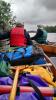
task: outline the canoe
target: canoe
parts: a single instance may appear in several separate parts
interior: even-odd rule
[[[49,53],[49,54],[56,54],[56,43],[55,42],[50,42],[48,41],[48,44],[39,44],[39,43],[37,43],[35,40],[32,40],[33,41],[33,44],[37,45],[37,46],[41,47],[45,53]],[[5,39],[5,40],[3,40],[3,46],[1,50],[1,47],[0,47],[0,52],[6,52],[6,49],[10,48],[10,46],[9,46],[9,41]],[[6,41],[6,43],[4,43],[4,41]],[[5,48],[6,48],[6,49]]]
[[[49,45],[43,44],[38,44],[38,46],[42,48],[46,54],[47,53],[56,54],[56,46],[54,45],[47,44]]]
[[[33,41],[33,45],[34,44],[37,46],[41,47],[45,53],[54,54],[56,55],[56,43],[52,42],[48,42],[48,44],[41,44],[37,43],[34,39]]]
[[[14,81],[12,82],[12,80],[10,79],[8,80],[8,78],[7,78],[7,82],[5,87],[2,85],[2,82],[4,84],[4,78],[3,81],[1,81],[3,77],[2,78],[0,78],[0,84],[1,84],[0,86],[0,94],[2,92],[2,95],[3,93],[10,93],[10,96],[9,96],[10,97],[9,100],[18,100],[19,99],[19,100],[22,100],[23,97],[23,100],[28,100],[29,99],[29,100],[39,100],[39,99],[36,99],[36,97],[35,97],[34,93],[32,94],[32,92],[36,92],[37,94],[38,92],[36,92],[37,90],[33,90],[40,86],[40,90],[43,95],[43,97],[45,93],[45,96],[48,96],[48,97],[45,97],[45,100],[52,100],[52,96],[54,96],[56,94],[56,92],[54,91],[56,89],[55,87],[56,87],[56,84],[55,81],[56,81],[56,68],[55,68],[55,65],[53,64],[49,57],[44,53],[44,60],[46,60],[46,63],[43,64],[43,63],[41,63],[41,60],[36,62],[38,62],[38,64],[35,64],[35,65],[25,65],[23,67],[20,65],[20,66],[18,65],[17,67],[12,67],[11,69],[14,70],[15,73]],[[46,69],[45,73],[47,73],[49,71],[49,73],[48,74],[45,74],[45,76],[47,75],[48,78],[46,80],[45,77],[43,78],[43,76],[42,77],[38,75],[37,74],[39,71],[37,72],[37,69],[40,68],[41,71]],[[18,99],[15,99],[15,96],[16,96],[16,90],[17,90],[17,87],[18,87],[17,84],[18,84],[18,81],[20,82],[20,85],[19,88],[21,88],[17,91],[20,92],[20,95],[18,94]],[[19,73],[19,70],[20,70],[20,72],[25,72],[22,74],[26,76],[21,76],[22,80],[20,81],[20,79],[18,80],[18,78],[20,73]],[[6,94],[6,96],[4,95],[3,96],[1,95],[0,99],[2,100],[4,96],[5,100],[6,100],[6,98],[8,99],[8,95]],[[50,75],[54,81],[53,82],[51,81],[51,82],[48,80],[48,78],[50,78]],[[29,83],[30,82],[30,86],[32,85],[32,87],[29,87],[28,81],[27,78],[30,79]],[[49,83],[50,85],[52,84],[53,86],[52,88],[51,87],[49,87]],[[38,86],[35,88],[35,85],[34,84],[36,84]],[[44,72],[42,72],[42,74],[44,74]],[[22,68],[24,69],[21,71]],[[33,83],[32,81],[34,81],[34,84]],[[36,73],[34,71],[36,71]],[[20,87],[21,85],[22,87]],[[27,88],[26,86],[28,86]],[[48,86],[49,88],[47,88]],[[42,90],[44,88],[44,90]],[[46,90],[46,88],[48,89]],[[23,92],[23,94],[21,92]],[[41,100],[43,100],[42,98]],[[16,70],[16,73],[15,70]],[[10,84],[10,87],[9,84]],[[25,87],[26,87],[26,90]],[[46,87],[46,88],[43,87]],[[36,68],[36,67],[38,67]],[[43,69],[43,68],[45,68]],[[31,69],[29,70],[29,69]],[[27,71],[29,71],[27,72]],[[31,72],[29,73],[29,72]],[[41,74],[41,72],[40,73]],[[48,76],[49,75],[49,77]],[[17,80],[15,81],[15,80]],[[31,80],[33,80],[31,81]],[[22,85],[24,85],[22,86]],[[11,86],[13,86],[11,87]],[[24,86],[24,88],[23,87]],[[1,87],[3,87],[1,88]],[[24,92],[25,91],[25,93]],[[46,92],[47,91],[47,93]],[[26,93],[26,92],[28,92]],[[36,95],[38,95],[36,94]],[[39,65],[38,64],[39,64]],[[35,70],[36,69],[36,70]],[[25,78],[26,78],[26,79]],[[11,81],[11,82],[10,81]],[[1,85],[2,85],[2,86]],[[34,88],[33,87],[34,87]],[[54,87],[54,88],[53,88]],[[19,91],[20,90],[20,91]],[[42,90],[42,91],[41,91]],[[12,94],[13,94],[13,95]],[[13,98],[13,99],[12,99]]]
[[[6,52],[6,50],[10,47],[9,43],[9,39],[3,39],[5,40],[0,40],[0,52]]]
[[[27,73],[26,76],[31,80],[35,81],[36,83],[37,85],[37,83],[41,85],[39,86],[41,87],[37,86],[41,92],[41,93],[43,96],[43,97],[47,96],[48,97],[44,99],[47,100],[52,100],[52,97],[56,95],[56,91],[55,93],[56,87],[55,89],[56,83],[55,84],[52,82],[48,83],[51,85],[52,83],[53,87],[50,87],[47,85],[48,84],[44,82],[49,80],[47,79],[47,80],[43,79],[43,80],[39,78],[41,77],[35,76],[37,73],[35,73],[35,74],[34,76],[34,71],[33,68],[36,69],[38,69],[40,66],[40,68],[42,71],[43,69],[41,69],[41,65],[43,68],[46,68],[43,70],[47,69],[47,70],[53,74],[54,78],[55,81],[56,75],[56,71],[55,67],[49,58],[45,53],[44,56],[45,54],[45,58],[47,62],[46,64],[36,65],[29,65],[31,66],[27,65],[23,66],[17,66],[24,69],[22,70],[25,72],[28,72],[26,71],[27,69],[30,73],[29,68],[31,69],[31,75],[30,75]],[[11,81],[11,79],[8,81],[8,79],[7,77],[7,85],[5,85],[4,87],[4,85],[0,85],[0,94],[2,93],[1,98],[0,96],[1,100],[4,96],[5,99],[8,98],[8,94],[6,93],[10,93],[13,88],[13,84],[12,86],[13,83],[14,85],[14,91],[11,92],[13,92],[13,96],[11,93],[10,96],[12,95],[14,98],[14,99],[13,99],[11,100],[16,100],[20,99],[18,100],[21,100],[23,98],[25,100],[27,99],[28,100],[27,97],[31,97],[30,98],[30,100],[32,100],[31,98],[32,97],[33,99],[34,100],[36,99],[37,100],[40,100],[35,98],[34,95],[35,94],[30,94],[32,93],[36,92],[35,91],[33,87],[29,87],[27,84],[26,80],[24,79],[25,75],[23,78],[23,82],[21,79],[21,82],[20,91],[19,90],[18,93],[20,92],[20,93],[21,95],[17,96],[18,99],[17,99],[15,99],[14,95],[15,87],[15,85],[17,87],[17,85],[16,85],[15,84],[16,81],[15,80],[16,77],[14,77],[14,82],[12,82],[14,83],[10,82],[9,81]],[[11,67],[12,70],[17,70],[17,67]],[[49,77],[48,76],[48,75],[47,73],[47,77],[48,79],[49,78],[52,76],[49,72]],[[1,77],[0,79],[0,84],[1,84]],[[10,100],[12,99],[11,98],[13,97],[10,97],[9,99]],[[8,85],[8,84],[11,83],[11,84],[12,85]],[[17,76],[16,72],[15,75],[16,76]],[[5,92],[6,95],[4,95]],[[23,93],[24,95],[21,94]],[[23,83],[23,87],[22,85]],[[25,98],[24,96],[25,94]],[[31,96],[33,95],[33,96],[33,97]],[[43,100],[42,98],[41,100]],[[17,72],[18,74],[18,71]],[[4,82],[4,79],[3,80]],[[25,86],[26,85],[28,86]]]

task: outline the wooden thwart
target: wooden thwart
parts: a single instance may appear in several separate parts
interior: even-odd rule
[[[47,67],[45,66],[49,67],[47,66],[51,67],[53,65],[50,63],[46,63],[46,64],[34,65],[29,66],[31,65],[25,65],[21,66],[22,70],[23,69],[30,67],[39,67],[37,66],[42,67],[40,66]],[[9,68],[12,70],[16,70],[18,68],[16,66],[14,67]],[[20,69],[20,66],[18,66],[19,67]]]
[[[26,65],[16,67],[12,67],[9,69],[16,70],[14,80],[11,91],[9,98],[9,100],[15,100],[17,88],[18,79],[20,71],[25,69],[29,67],[31,68],[34,67],[41,66],[45,67],[48,66],[52,66],[52,64],[51,63],[46,63],[48,64],[35,65],[28,66],[30,65],[28,65],[24,66]]]

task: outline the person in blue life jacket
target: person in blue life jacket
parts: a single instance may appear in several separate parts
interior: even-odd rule
[[[38,28],[35,36],[30,39],[34,40],[39,43],[44,44],[42,43],[47,44],[48,44],[47,39],[47,34],[48,34],[43,28],[39,27]]]
[[[20,23],[17,23],[16,26],[11,29],[12,30],[8,32],[4,32],[2,33],[1,31],[0,36],[0,40],[7,39],[9,38],[10,42],[10,46],[23,46],[32,45],[32,43],[28,32],[24,29],[24,25]]]

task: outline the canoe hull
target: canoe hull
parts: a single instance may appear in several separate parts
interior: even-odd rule
[[[56,46],[43,44],[39,44],[38,46],[42,48],[46,54],[47,53],[56,54]]]

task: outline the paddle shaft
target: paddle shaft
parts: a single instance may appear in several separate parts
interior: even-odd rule
[[[17,69],[15,75],[13,84],[12,89],[10,95],[9,100],[15,100],[17,88],[18,79],[19,73],[19,69]]]
[[[9,100],[15,100],[17,88],[17,86],[19,74],[20,71],[27,68],[29,66],[25,67],[27,66],[20,66],[16,68],[16,71],[13,84],[12,87],[12,89],[10,95]]]

